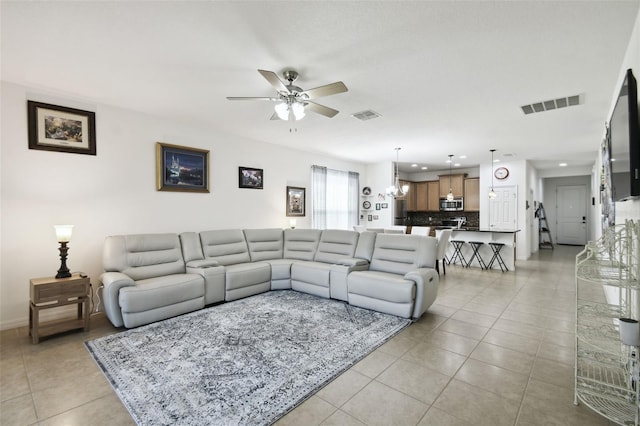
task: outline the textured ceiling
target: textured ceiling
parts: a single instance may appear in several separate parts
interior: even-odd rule
[[[314,2],[310,1],[210,2],[1,2],[2,79],[85,100],[127,108],[180,121],[233,136],[284,145],[366,163],[393,160],[396,146],[402,147],[400,162],[428,165],[431,170],[446,168],[447,154],[454,154],[463,168],[488,161],[490,148],[497,148],[496,157],[513,153],[513,159],[528,159],[541,169],[554,169],[561,160],[572,166],[592,165],[620,75],[622,61],[640,5],[640,1],[548,1],[470,2],[456,1]],[[279,73],[291,67],[301,74],[296,84],[306,89],[342,80],[350,91],[317,100],[341,112],[331,119],[311,113],[295,124],[269,120],[274,108],[269,102],[228,101],[225,96],[272,96],[275,92],[256,70],[260,68]],[[525,115],[519,106],[579,94],[584,102],[578,106]],[[382,117],[361,122],[350,115],[370,108]]]

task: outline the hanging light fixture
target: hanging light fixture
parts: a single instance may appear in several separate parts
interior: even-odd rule
[[[399,154],[400,146],[395,148],[396,153],[395,174],[392,186],[388,187],[386,191],[387,195],[393,198],[399,198],[403,197],[407,194],[409,190],[409,186],[405,184],[401,186],[400,183],[398,170]]]
[[[449,160],[449,166],[450,170],[449,179],[449,191],[446,197],[447,201],[453,201],[454,199],[454,195],[452,191],[452,180],[451,176],[452,172],[451,168],[452,166],[452,159],[453,155],[451,153],[449,156],[448,154]]]
[[[275,105],[275,111],[279,119],[286,121],[291,120],[298,120],[302,119],[305,115],[304,105],[296,100],[288,99],[282,102]]]
[[[494,190],[493,184],[494,182],[494,173],[493,169],[494,159],[494,153],[497,149],[492,149],[490,150],[491,154],[491,188],[488,195],[490,199],[494,199],[498,196],[497,195]]]

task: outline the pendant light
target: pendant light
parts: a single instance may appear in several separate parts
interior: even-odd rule
[[[494,172],[493,168],[494,160],[494,153],[497,149],[492,149],[490,150],[491,154],[491,188],[488,195],[490,199],[494,199],[498,196],[497,195],[494,190],[493,184],[494,182]]]
[[[400,183],[398,169],[399,158],[399,154],[400,146],[395,148],[396,153],[395,174],[392,186],[388,187],[386,191],[387,195],[392,198],[402,198],[407,194],[409,190],[409,186],[405,184],[401,186]]]
[[[452,180],[451,176],[452,172],[451,166],[452,168],[452,159],[453,155],[451,153],[449,156],[448,154],[449,160],[449,166],[450,170],[449,179],[449,191],[446,197],[447,201],[453,201],[454,199],[454,195],[452,191]]]

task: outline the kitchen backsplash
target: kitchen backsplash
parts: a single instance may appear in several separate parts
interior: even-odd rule
[[[471,227],[479,227],[479,212],[407,212],[408,217],[406,225],[425,226],[438,226],[442,225],[442,220],[450,219],[456,217],[466,217],[467,223],[462,226]]]

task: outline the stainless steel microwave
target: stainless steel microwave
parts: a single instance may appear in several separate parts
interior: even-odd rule
[[[440,211],[463,211],[464,207],[463,198],[459,197],[460,198],[455,198],[451,201],[449,201],[445,198],[440,198]]]

